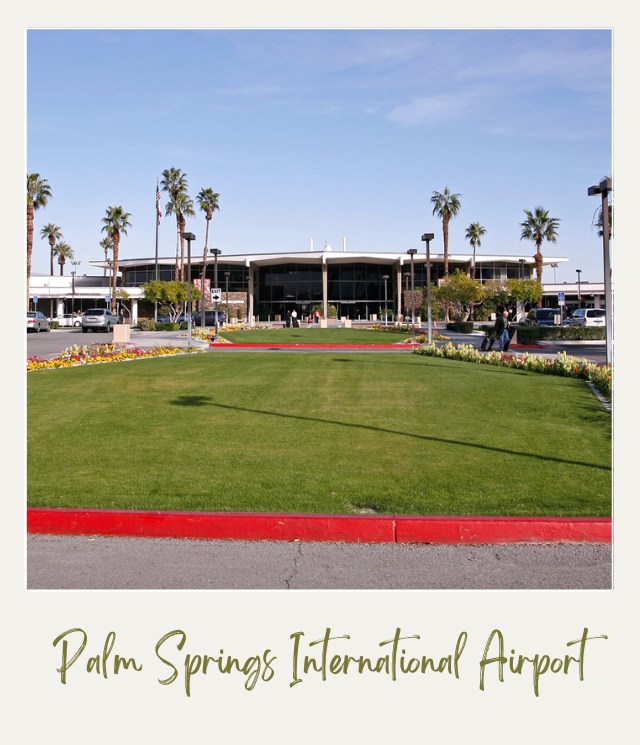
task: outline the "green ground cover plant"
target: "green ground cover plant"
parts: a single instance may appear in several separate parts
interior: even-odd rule
[[[28,374],[28,503],[32,506],[265,512],[532,515],[611,515],[611,419],[584,381],[413,354],[285,353],[219,354],[215,353],[148,359],[125,363],[39,371]]]

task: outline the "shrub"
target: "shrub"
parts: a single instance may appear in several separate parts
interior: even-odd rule
[[[606,335],[604,327],[584,327],[562,326],[545,327],[525,326],[518,326],[518,341],[521,343],[534,343],[541,340],[556,341],[599,340],[604,340]]]
[[[454,331],[462,333],[470,333],[474,330],[473,322],[467,321],[457,321],[455,322],[447,323],[446,328],[450,331]]]
[[[138,318],[137,328],[143,331],[151,331],[156,330],[156,326],[157,326],[156,322],[152,319],[144,318]]]

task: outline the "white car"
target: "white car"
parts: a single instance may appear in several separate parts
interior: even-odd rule
[[[52,319],[53,321],[58,323],[59,327],[80,327],[82,323],[81,316],[73,314],[63,314],[57,316]]]
[[[41,311],[27,311],[26,324],[27,332],[31,331],[36,332],[44,331],[47,332],[51,330],[50,321]]]
[[[588,308],[580,308],[574,311],[570,319],[570,326],[604,327],[606,324],[606,312],[604,309]]]

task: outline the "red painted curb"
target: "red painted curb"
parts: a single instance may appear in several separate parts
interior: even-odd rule
[[[610,543],[612,539],[612,522],[610,518],[572,517],[568,518],[544,517],[505,517],[497,516],[425,517],[403,516],[397,518],[396,542],[402,543],[474,544],[489,543],[550,542],[601,542]]]
[[[431,516],[274,514],[268,513],[220,513],[42,508],[30,508],[27,512],[27,532],[33,534],[78,535],[99,535],[170,538],[349,542],[364,543],[410,543],[467,544],[535,542],[611,542],[612,528],[611,518],[566,518]]]

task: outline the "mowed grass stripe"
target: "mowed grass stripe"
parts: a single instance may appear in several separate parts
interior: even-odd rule
[[[412,355],[292,353],[220,355],[212,354],[31,373],[28,378],[28,493],[30,505],[105,508],[340,513],[369,509],[384,513],[435,514],[610,515],[611,508],[611,420],[583,381]]]

